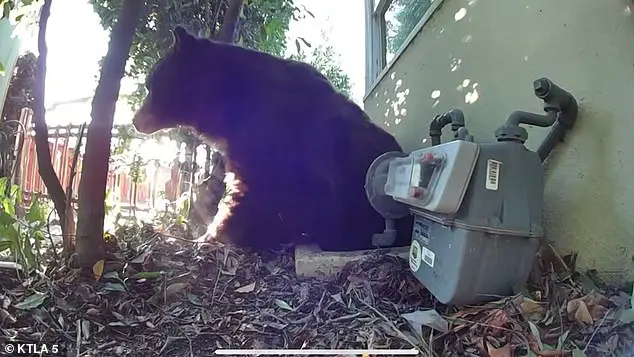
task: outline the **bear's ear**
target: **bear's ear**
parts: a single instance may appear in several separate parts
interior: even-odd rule
[[[172,35],[173,39],[172,48],[176,50],[180,49],[189,44],[195,39],[191,34],[189,34],[185,28],[181,26],[176,26],[174,30],[172,31]]]

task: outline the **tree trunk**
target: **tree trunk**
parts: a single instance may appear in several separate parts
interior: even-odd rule
[[[105,212],[105,201],[113,122],[116,104],[119,94],[121,80],[124,75],[125,66],[135,34],[136,28],[143,13],[145,0],[126,0],[123,5],[118,20],[112,28],[108,50],[103,62],[100,79],[92,103],[91,122],[88,126],[84,159],[86,163],[83,167],[79,187],[79,203],[76,252],[78,253],[80,265],[85,268],[90,268],[103,257],[103,231]]]
[[[244,0],[231,0],[225,13],[222,25],[216,38],[218,41],[228,43],[233,43],[234,41],[236,31],[238,27],[239,19],[243,4]]]
[[[48,136],[48,129],[45,117],[45,90],[47,51],[46,39],[47,23],[50,16],[50,9],[52,4],[52,0],[45,0],[40,13],[38,39],[38,67],[35,80],[35,104],[34,119],[35,139],[38,167],[39,174],[48,191],[57,213],[59,217],[63,236],[65,253],[70,254],[70,244],[72,237],[68,236],[66,217],[66,199],[64,190],[56,173],[53,167],[49,145]]]

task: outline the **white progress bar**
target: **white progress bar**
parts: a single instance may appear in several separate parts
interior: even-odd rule
[[[411,356],[420,354],[417,349],[387,349],[373,350],[351,349],[261,349],[257,350],[247,349],[219,349],[215,351],[215,355],[274,355],[278,356],[287,355],[407,355]]]

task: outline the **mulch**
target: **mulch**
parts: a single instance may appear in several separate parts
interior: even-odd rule
[[[147,226],[127,229],[108,236],[109,257],[87,277],[76,270],[50,263],[46,271],[27,277],[19,277],[14,270],[0,269],[0,344],[16,341],[46,342],[62,345],[67,356],[212,356],[216,349],[417,349],[423,356],[483,356],[500,357],[523,356],[634,356],[634,321],[631,296],[621,290],[604,285],[591,274],[574,272],[570,257],[562,257],[547,246],[538,257],[530,282],[515,295],[486,304],[459,308],[441,305],[410,273],[405,260],[378,252],[360,261],[348,264],[338,275],[325,278],[300,278],[295,275],[292,249],[286,249],[263,257],[227,245],[195,243],[186,239],[181,231],[158,232]]]

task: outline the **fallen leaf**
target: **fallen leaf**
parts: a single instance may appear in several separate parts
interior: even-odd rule
[[[619,318],[620,321],[626,324],[630,324],[630,323],[634,322],[634,309],[629,309],[621,312]]]
[[[4,324],[5,322],[8,324],[13,324],[17,322],[17,319],[13,316],[6,310],[2,308],[0,308],[0,323]]]
[[[545,309],[541,304],[531,299],[524,298],[520,305],[521,310],[524,316],[528,319],[534,321],[539,321],[544,318]]]
[[[267,326],[273,328],[277,330],[282,330],[288,326],[288,324],[283,324],[270,321],[268,321],[264,323],[264,326]]]
[[[416,333],[420,334],[423,325],[444,333],[448,332],[449,328],[447,320],[440,315],[437,311],[432,309],[433,310],[419,310],[401,315],[404,319],[408,321]]]
[[[533,322],[529,321],[528,321],[529,327],[532,335],[535,339],[540,351],[543,351],[544,347],[543,343],[542,343],[539,329]]]
[[[139,272],[133,275],[131,278],[136,279],[153,279],[158,278],[163,275],[163,272],[158,271],[155,271],[151,272]]]
[[[194,305],[198,306],[202,306],[202,302],[199,296],[192,294],[187,294],[187,297],[188,301]]]
[[[545,351],[541,351],[539,354],[540,357],[557,357],[568,356],[571,354],[570,351],[564,350],[547,350]]]
[[[151,251],[146,251],[132,260],[131,259],[130,263],[137,264],[142,264],[145,260],[151,253]]]
[[[590,313],[586,304],[584,301],[580,301],[577,309],[574,316],[575,320],[576,320],[581,323],[587,325],[591,325],[595,322],[594,321],[591,314]]]
[[[594,321],[597,321],[602,319],[609,310],[609,309],[601,305],[595,305],[590,307],[589,306],[589,311]]]
[[[485,309],[476,307],[472,308],[466,308],[462,310],[458,311],[450,316],[450,319],[460,318],[469,316],[476,315],[486,310]]]
[[[125,286],[119,283],[115,283],[107,282],[106,284],[105,282],[103,289],[109,291],[125,292],[126,290]]]
[[[90,321],[88,320],[81,320],[81,329],[82,335],[84,340],[88,341],[90,338]]]
[[[15,308],[23,310],[30,310],[38,307],[43,304],[43,303],[46,299],[48,296],[48,294],[38,293],[34,293],[36,294],[31,295],[20,302],[14,305]]]
[[[499,348],[493,348],[490,344],[486,344],[488,345],[488,351],[487,351],[490,357],[511,357],[513,356],[511,346],[510,344],[505,345]]]
[[[345,305],[345,304],[341,296],[341,293],[336,293],[338,294],[334,294],[330,296],[337,302]]]
[[[561,350],[563,348],[566,341],[568,337],[570,330],[568,330],[558,338],[558,343],[556,348],[557,350]]]
[[[508,314],[503,310],[501,309],[491,310],[487,319],[487,323],[494,326],[498,327],[502,327],[506,326],[510,322]]]
[[[106,273],[101,276],[102,279],[120,279],[119,274],[117,271],[114,271]]]
[[[293,309],[288,303],[284,301],[279,299],[275,299],[275,304],[280,308],[284,310],[290,311],[294,311],[294,307]]]
[[[102,260],[97,261],[93,266],[92,268],[95,279],[98,280],[100,279],[103,273],[105,262],[106,261],[102,259]]]
[[[607,341],[603,342],[601,347],[604,351],[606,355],[613,355],[615,351],[619,348],[619,335],[615,334],[614,334],[607,339]],[[622,335],[622,339],[623,345],[631,345],[631,339],[628,339],[628,337]]]
[[[233,276],[236,275],[239,264],[239,263],[236,257],[231,256],[226,259],[226,261],[224,267],[222,270],[223,273],[229,275]]]
[[[253,291],[254,291],[256,284],[254,281],[253,283],[246,285],[236,289],[235,292],[240,293],[249,293]]]
[[[168,285],[165,291],[165,298],[168,299],[178,294],[187,287],[188,283],[175,283]]]

